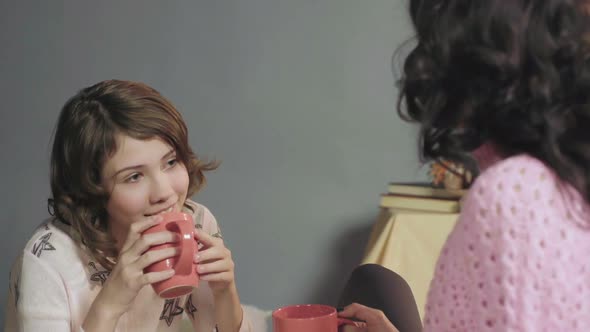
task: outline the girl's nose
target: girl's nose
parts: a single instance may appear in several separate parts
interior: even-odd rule
[[[168,200],[174,193],[174,191],[168,178],[164,175],[160,175],[154,179],[151,190],[150,199],[151,203],[154,204],[164,202]]]

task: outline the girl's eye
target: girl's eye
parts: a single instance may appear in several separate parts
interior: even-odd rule
[[[175,158],[171,159],[167,161],[167,166],[170,168],[175,166],[178,162],[179,161]]]
[[[141,178],[141,174],[139,173],[133,173],[133,174],[126,178],[125,181],[126,182],[131,183],[138,182]]]

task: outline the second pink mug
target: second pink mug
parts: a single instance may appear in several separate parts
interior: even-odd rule
[[[273,332],[337,332],[340,325],[350,325],[362,327],[364,323],[338,317],[336,308],[327,305],[315,304],[302,304],[300,305],[293,305],[284,307],[274,310],[272,314],[273,322]]]
[[[164,231],[168,231],[177,233],[181,239],[179,243],[166,243],[150,247],[148,250],[154,250],[177,246],[180,248],[180,254],[177,256],[170,257],[152,264],[144,269],[144,273],[162,271],[170,269],[174,269],[175,273],[171,278],[158,282],[152,284],[153,289],[160,297],[168,299],[177,297],[191,293],[194,288],[198,287],[199,279],[193,258],[198,249],[197,242],[194,237],[195,231],[192,217],[190,214],[179,212],[162,213],[163,220],[162,222],[144,231],[143,234],[149,234]]]

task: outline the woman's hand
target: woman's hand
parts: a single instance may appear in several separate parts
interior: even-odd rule
[[[197,264],[197,270],[200,280],[208,281],[213,293],[233,288],[234,284],[234,263],[232,259],[230,250],[226,248],[222,239],[214,236],[210,235],[201,229],[196,229],[195,238],[203,245],[195,256],[194,260]]]
[[[156,216],[131,225],[125,242],[120,252],[117,262],[100,292],[90,308],[102,318],[117,320],[122,314],[128,311],[140,290],[147,285],[170,278],[175,274],[173,269],[156,272],[144,273],[143,269],[154,263],[179,254],[179,248],[175,247],[146,251],[152,246],[166,243],[179,241],[178,235],[172,232],[161,232],[143,235],[141,233],[162,221],[162,216]]]
[[[357,303],[353,303],[343,309],[345,310],[338,313],[338,316],[345,318],[349,318],[361,320],[366,322],[366,327],[362,328],[357,328],[346,326],[343,331],[351,331],[376,332],[399,332],[381,310],[375,309]]]

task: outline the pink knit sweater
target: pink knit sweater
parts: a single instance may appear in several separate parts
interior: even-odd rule
[[[501,159],[491,146],[486,146],[478,150],[476,156],[483,171],[464,199],[463,210],[440,255],[429,291],[424,322],[424,331],[471,331],[549,331],[553,332],[590,331],[590,207],[578,193],[558,178],[551,169],[538,160],[525,154]]]

